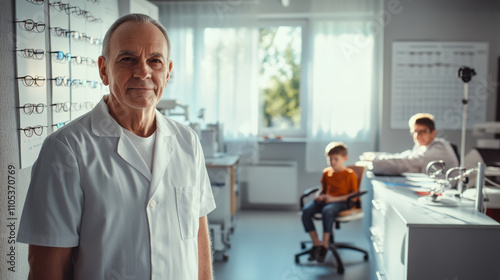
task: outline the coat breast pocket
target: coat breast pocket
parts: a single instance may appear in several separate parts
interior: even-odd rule
[[[182,240],[185,240],[197,237],[199,225],[200,199],[200,193],[192,187],[175,187],[176,206],[178,219]]]

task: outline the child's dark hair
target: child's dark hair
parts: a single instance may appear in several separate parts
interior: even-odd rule
[[[336,155],[347,156],[347,146],[344,144],[340,142],[331,142],[326,146],[325,151],[326,156]]]
[[[435,129],[434,117],[432,114],[426,113],[419,113],[414,115],[410,118],[409,123],[410,130],[413,130],[414,125],[417,124],[426,126],[431,132]]]

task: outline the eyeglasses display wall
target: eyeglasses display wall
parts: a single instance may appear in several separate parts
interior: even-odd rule
[[[19,129],[21,168],[29,167],[33,164],[37,157],[44,139],[51,133],[68,123],[91,110],[108,90],[101,82],[97,66],[97,60],[101,52],[104,33],[102,20],[103,12],[101,0],[72,0],[68,1],[48,0],[16,0],[16,19],[14,23],[16,27],[16,52],[17,69],[14,77],[18,82],[18,105],[16,109],[19,121]]]

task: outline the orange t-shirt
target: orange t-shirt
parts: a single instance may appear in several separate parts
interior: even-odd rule
[[[359,187],[358,184],[357,176],[352,169],[347,168],[336,173],[332,167],[324,168],[321,181],[322,185],[322,193],[332,196],[339,196],[348,194],[357,191]]]

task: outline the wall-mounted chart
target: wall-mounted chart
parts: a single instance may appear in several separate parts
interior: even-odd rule
[[[430,113],[434,115],[437,129],[461,129],[462,115],[462,104],[464,83],[457,75],[459,68],[466,66],[474,69],[477,74],[469,84],[469,97],[467,123],[467,128],[471,130],[474,123],[486,121],[486,103],[488,96],[488,43],[480,42],[394,42],[392,46],[392,73],[391,96],[391,129],[408,129],[408,118],[417,113]]]

